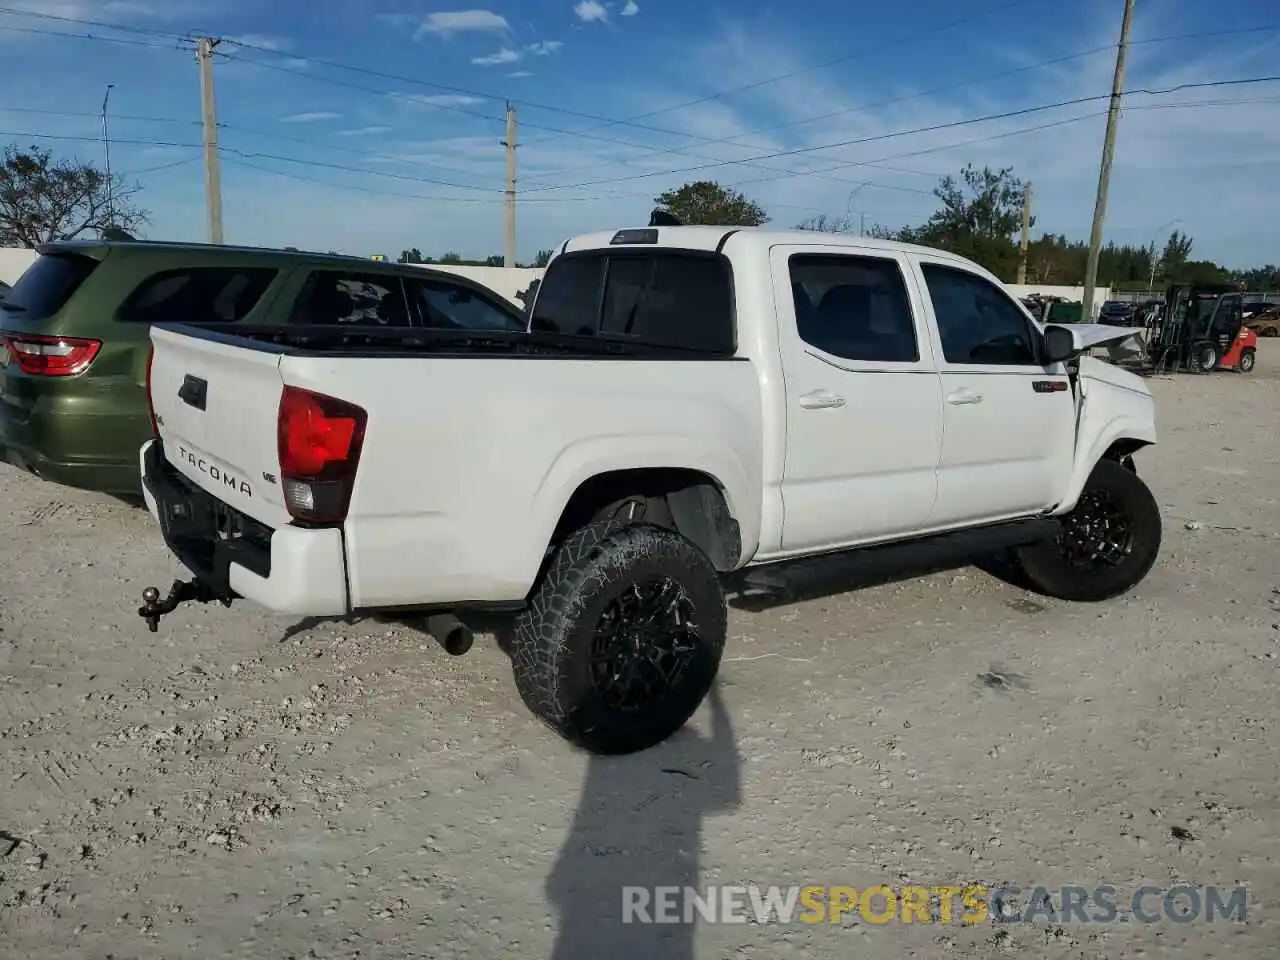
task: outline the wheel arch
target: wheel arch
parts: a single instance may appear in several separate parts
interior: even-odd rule
[[[635,467],[609,470],[591,475],[579,483],[564,505],[549,538],[549,546],[554,548],[609,507],[633,499],[643,503],[650,519],[677,532],[703,551],[719,572],[727,572],[736,568],[743,559],[742,529],[731,503],[731,497],[722,482],[707,471],[686,467]]]

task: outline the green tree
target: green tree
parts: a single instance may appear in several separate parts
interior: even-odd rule
[[[505,257],[502,255],[490,255],[484,262],[484,266],[495,267],[502,267],[505,263]]]
[[[834,215],[820,214],[796,225],[796,230],[830,233],[846,233],[853,232],[853,222],[851,217],[847,215]]]
[[[33,247],[43,243],[79,237],[87,233],[101,233],[112,228],[133,234],[149,220],[148,214],[134,204],[133,199],[140,190],[140,184],[125,184],[118,176],[109,176],[92,165],[73,160],[55,159],[50,152],[33,146],[25,152],[10,144],[0,157],[0,246]]]
[[[535,259],[534,266],[538,268],[545,268],[554,255],[554,249],[548,248],[546,249],[540,249],[537,254]]]
[[[439,259],[439,263],[447,265],[461,265],[463,261],[462,257],[456,252],[451,251],[446,253]]]
[[[1159,265],[1168,276],[1177,276],[1184,264],[1188,262],[1193,245],[1192,239],[1182,232],[1175,230],[1170,234],[1160,258]]]
[[[421,252],[418,248],[411,248],[413,249],[403,250],[396,261],[401,264],[423,264],[425,261]]]
[[[1013,174],[1012,167],[994,171],[987,167],[979,171],[971,163],[961,171],[959,179],[949,176],[943,178],[934,192],[942,205],[920,229],[911,232],[913,241],[950,251],[978,262],[1008,282],[1016,275],[1019,253],[1012,236],[1020,230],[1025,184]]]
[[[759,226],[770,220],[762,208],[739,192],[711,181],[699,181],[685,184],[678,188],[664,192],[654,199],[659,208],[673,215],[686,224],[726,226]]]

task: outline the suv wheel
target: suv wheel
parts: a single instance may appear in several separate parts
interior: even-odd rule
[[[612,519],[591,524],[573,535],[559,548],[524,612],[518,617],[511,652],[516,687],[527,706],[566,740],[597,754],[630,754],[661,742],[686,724],[710,690],[718,670],[728,628],[725,598],[715,567],[697,547],[671,530]]]
[[[1103,459],[1095,467],[1075,508],[1061,518],[1061,530],[1056,540],[1019,549],[1015,556],[1024,575],[1035,588],[1050,596],[1068,601],[1095,602],[1110,599],[1129,591],[1146,577],[1158,557],[1162,536],[1162,523],[1157,503],[1146,484],[1133,472],[1114,460]]]

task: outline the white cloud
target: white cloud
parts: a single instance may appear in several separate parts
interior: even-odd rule
[[[582,0],[573,7],[575,15],[583,22],[606,22],[608,18],[608,9],[597,0]]]
[[[340,136],[349,137],[355,137],[374,136],[390,132],[392,128],[388,126],[381,126],[376,125],[340,131]]]
[[[527,45],[526,50],[536,56],[545,56],[553,54],[559,51],[564,46],[562,41],[547,40],[549,41],[540,41]]]
[[[604,90],[593,111],[613,118],[666,110],[643,123],[681,133],[675,136],[619,125],[606,135],[641,147],[564,136],[521,146],[522,211],[518,226],[521,257],[587,230],[645,223],[655,195],[692,179],[712,179],[741,190],[768,210],[775,226],[784,228],[821,213],[895,226],[922,223],[938,205],[931,192],[940,177],[966,165],[1005,167],[1035,184],[1035,232],[1088,238],[1104,119],[1099,116],[1036,132],[1028,128],[1105,111],[1106,101],[930,132],[898,133],[1107,90],[1115,50],[993,79],[991,75],[1114,42],[1115,23],[1077,23],[1047,48],[1029,49],[1009,30],[992,34],[972,26],[971,65],[942,90],[916,95],[938,84],[884,57],[852,60],[837,69],[813,71],[677,110],[674,105],[796,71],[824,58],[808,37],[789,37],[776,21],[684,38],[668,69],[637,83]],[[1280,151],[1280,106],[1270,85],[1194,90],[1157,98],[1131,92],[1120,126],[1105,235],[1107,241],[1147,244],[1160,226],[1175,217],[1195,241],[1192,255],[1243,267],[1275,260],[1275,224],[1280,222],[1280,192],[1273,190],[1274,158]],[[413,247],[438,255],[450,247],[481,258],[501,248],[501,197],[383,177],[299,170],[333,187],[256,174],[229,163],[224,175],[229,229],[238,241],[330,247],[373,252]],[[474,106],[458,94],[395,97],[402,107],[435,108],[430,121],[344,142],[369,145],[398,167],[370,162],[367,168],[422,176],[430,163],[465,171],[438,175],[451,182],[500,187],[504,156],[489,125],[438,108]],[[1228,39],[1134,47],[1129,60],[1130,91],[1221,78],[1228,54],[1234,75],[1270,74],[1265,60],[1274,53]],[[156,235],[198,237],[201,222],[167,194],[156,198]],[[438,131],[442,140],[414,143],[400,140],[412,129]],[[545,187],[641,175],[653,176],[564,189]],[[1216,101],[1202,108],[1148,109],[1156,104]],[[319,200],[341,190],[342,216]],[[383,120],[375,115],[335,125],[335,131]],[[827,143],[882,137],[842,148]],[[611,19],[618,16],[624,0],[614,0]],[[807,151],[751,161],[752,156]],[[530,72],[507,67],[504,78]],[[1147,34],[1165,33],[1153,19]]]
[[[393,95],[395,99],[418,105],[443,108],[453,108],[477,105],[484,102],[483,98],[475,96],[462,94],[439,94],[435,95],[415,94]]]
[[[247,34],[224,38],[227,43],[233,45],[240,45],[275,52],[286,52],[292,49],[293,44],[290,39],[258,34]]]
[[[472,58],[471,63],[476,65],[485,66],[491,66],[518,62],[522,57],[521,53],[508,48],[503,48],[497,52],[489,55]]]
[[[627,0],[627,2],[620,12],[620,16],[629,17],[637,15],[639,11],[639,7],[635,0]]]
[[[446,38],[458,33],[469,32],[506,32],[510,30],[510,26],[506,18],[489,10],[474,9],[460,11],[438,12],[428,14],[418,28],[416,36],[420,37],[426,34],[432,34]]]
[[[315,112],[305,112],[293,114],[282,118],[281,123],[311,123],[327,121],[337,119],[341,116],[339,113],[326,111],[317,111]]]
[[[519,70],[506,75],[511,78],[519,79],[531,77],[535,75],[533,72],[525,70]]]

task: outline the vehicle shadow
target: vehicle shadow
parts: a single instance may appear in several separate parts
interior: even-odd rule
[[[808,577],[799,572],[794,573],[786,587],[757,586],[748,582],[745,576],[731,578],[726,586],[731,592],[729,603],[732,608],[748,612],[762,612],[795,603],[824,599],[846,593],[897,583],[941,573],[974,567],[1016,589],[1034,591],[1008,553],[986,554],[958,562],[953,556],[933,561],[926,558],[917,563],[889,568],[871,563],[864,569],[848,570],[838,577],[819,575]]]
[[[689,725],[664,743],[641,753],[618,757],[591,756],[571,828],[544,888],[560,919],[550,960],[584,960],[591,957],[618,960],[694,960],[697,913],[685,918],[682,897],[659,898],[656,888],[698,889],[704,818],[733,810],[741,803],[740,761],[730,720],[717,683],[708,697],[711,717],[709,736]],[[628,902],[637,906],[635,912],[623,908]]]

